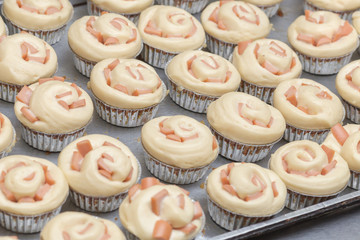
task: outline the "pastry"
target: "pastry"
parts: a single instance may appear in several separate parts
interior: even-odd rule
[[[277,12],[282,1],[283,0],[247,0],[243,0],[241,1],[247,2],[256,6],[266,13],[266,15],[270,18],[274,16]]]
[[[14,146],[16,141],[16,135],[15,130],[11,122],[5,115],[0,112],[0,159],[7,156]]]
[[[360,9],[360,1],[358,0],[305,0],[304,10],[318,11],[322,10],[323,11],[330,11],[335,13],[339,15],[342,19],[350,21],[351,20],[351,16],[353,12]]]

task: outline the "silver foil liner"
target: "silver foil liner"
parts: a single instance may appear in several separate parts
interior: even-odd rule
[[[346,114],[346,118],[353,122],[357,124],[360,124],[360,109],[357,107],[352,105],[346,101],[347,100],[341,99],[343,100],[343,104],[345,108]]]
[[[360,172],[355,171],[350,169],[350,178],[347,186],[354,189],[359,190],[360,190]]]
[[[317,11],[330,11],[335,13],[339,15],[340,17],[341,18],[348,21],[351,21],[353,13],[358,10],[359,9],[357,9],[350,11],[333,11],[331,10],[318,7],[311,3],[305,0],[304,5],[304,10]]]
[[[272,105],[273,101],[273,94],[276,88],[277,87],[269,87],[261,86],[251,83],[247,82],[242,79],[240,84],[239,91],[242,92],[249,94],[256,97],[265,102]]]
[[[277,3],[277,4],[267,6],[257,5],[256,6],[262,10],[267,16],[269,18],[273,17],[277,12],[279,8],[280,4],[281,3]]]
[[[21,90],[24,85],[20,85],[8,83],[2,82],[0,80],[0,99],[1,99],[8,102],[14,103],[16,99],[16,96]]]
[[[207,4],[209,0],[156,0],[156,3],[160,5],[165,5],[174,6],[180,8],[181,8],[192,14],[198,13],[202,11],[205,7]]]
[[[207,47],[210,52],[221,56],[228,60],[229,60],[232,55],[234,49],[237,45],[237,44],[225,42],[218,39],[206,33],[206,37]]]
[[[11,151],[14,146],[15,146],[16,140],[16,133],[14,127],[13,130],[13,137],[11,142],[8,147],[7,146],[4,150],[0,151],[0,159],[5,157],[8,156],[8,155]]]
[[[228,159],[239,162],[244,162],[251,163],[256,162],[262,159],[267,156],[270,152],[272,148],[277,142],[281,140],[281,138],[271,143],[267,144],[263,144],[255,145],[237,142],[228,138],[224,137],[223,135],[218,132],[210,125],[210,128],[217,140],[219,145],[219,154]]]
[[[285,132],[283,137],[285,140],[290,142],[300,140],[309,140],[314,141],[320,144],[324,141],[330,130],[330,128],[328,129],[313,130],[309,129],[308,130],[295,127],[291,125],[287,124],[286,123],[286,127]]]

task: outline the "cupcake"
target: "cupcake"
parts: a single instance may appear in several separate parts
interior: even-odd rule
[[[285,120],[279,111],[273,107],[263,102],[257,98],[246,93],[232,92],[224,95],[217,100],[210,104],[207,113],[207,119],[214,134],[218,141],[220,149],[219,154],[233,161],[250,162],[255,162],[265,157],[270,151],[273,146],[282,138],[285,128]]]
[[[102,119],[117,126],[126,127],[136,127],[141,125],[153,118],[156,114],[160,103],[167,95],[165,86],[154,69],[146,63],[133,59],[120,59],[110,58],[97,63],[91,73],[90,82],[90,86],[95,98],[95,102],[96,110]]]
[[[353,53],[359,45],[358,35],[354,28],[350,25],[348,21],[343,20],[335,13],[323,11],[313,12],[306,10],[304,15],[297,18],[288,28],[288,40],[299,56],[304,71],[318,75],[327,75],[336,73],[345,65],[349,62]]]
[[[288,141],[303,140],[311,140],[320,144],[325,138],[332,126],[343,121],[345,113],[344,108],[339,98],[326,87],[310,79],[295,79],[283,81],[279,84],[274,93],[273,105],[282,113],[286,121],[286,130],[283,138]]]
[[[131,187],[140,179],[141,171],[140,165],[136,158],[126,145],[115,139],[105,135],[94,134],[82,137],[67,145],[61,152],[58,158],[58,166],[63,172],[70,186],[70,197],[76,206],[87,211],[98,212],[108,212],[117,209]]]
[[[30,233],[39,232],[48,221],[59,213],[63,204],[67,198],[68,192],[68,185],[64,176],[58,167],[51,162],[44,159],[20,155],[13,155],[0,159],[0,166],[1,175],[0,180],[0,225],[6,229],[14,232],[23,233]]]
[[[266,15],[270,18],[276,14],[282,1],[282,0],[245,0],[241,0],[243,1],[254,5],[261,9],[261,10],[265,12]]]
[[[44,41],[32,35],[23,32],[23,33],[12,35],[2,39],[0,46],[0,56],[3,56],[0,60],[0,99],[10,102],[14,102],[16,96],[23,86],[37,82],[41,78],[45,78],[53,76],[57,69],[57,56],[53,48]]]
[[[17,96],[14,107],[15,115],[21,124],[22,132],[22,137],[26,143],[33,147],[43,151],[55,152],[59,152],[68,144],[84,134],[86,126],[89,124],[92,118],[93,106],[90,96],[83,90],[74,83],[64,82],[64,78],[58,77],[52,78],[40,79],[38,83],[33,84],[28,87],[24,86]]]
[[[201,113],[205,113],[209,104],[217,99],[222,95],[228,92],[237,91],[241,80],[239,73],[231,63],[225,59],[217,55],[202,51],[186,51],[176,56],[170,61],[166,67],[165,72],[170,84],[169,89],[170,90],[169,95],[175,103],[188,110]]]
[[[351,16],[355,11],[360,9],[360,1],[354,0],[305,0],[304,10],[317,11],[330,11],[339,15],[342,19],[350,21],[351,20]]]
[[[336,78],[336,88],[343,101],[346,111],[346,117],[353,122],[360,124],[360,91],[359,93],[360,87],[360,60],[356,60],[348,64],[341,69]]]
[[[195,14],[201,12],[208,3],[210,1],[208,0],[167,0],[156,0],[156,3],[160,5],[167,5],[176,7],[181,8],[192,14]]]
[[[135,58],[140,52],[142,48],[142,42],[135,24],[119,14],[111,13],[106,13],[99,17],[97,16],[85,16],[75,21],[70,27],[68,33],[68,41],[70,48],[73,52],[75,67],[79,72],[87,77],[90,77],[90,73],[95,64],[100,61],[109,58]]]
[[[77,212],[63,212],[48,222],[42,230],[40,236],[40,240],[52,240],[61,238],[62,235],[62,239],[84,239],[121,240],[125,240],[125,236],[119,228],[115,223],[106,219],[100,218],[83,213]]]
[[[279,177],[272,171],[261,167],[252,163],[240,164],[242,163],[230,163],[219,167],[213,170],[209,175],[206,182],[206,190],[208,201],[208,207],[209,213],[215,223],[228,230],[234,230],[263,221],[268,219],[280,212],[283,208],[285,204],[286,194],[286,186]]]
[[[271,39],[261,39],[250,42],[252,41],[239,42],[233,53],[232,60],[234,65],[241,75],[242,79],[240,86],[240,91],[250,94],[259,98],[267,103],[272,103],[273,92],[278,84],[284,80],[296,78],[300,77],[302,71],[302,67],[298,57],[294,51],[284,43],[280,41]]]
[[[44,40],[50,44],[54,44],[59,41],[65,30],[67,24],[73,16],[73,8],[71,3],[67,0],[60,0],[56,1],[54,0],[43,2],[44,1],[22,0],[4,0],[2,8],[2,14],[9,29],[10,34],[14,34],[22,31],[26,31]]]
[[[254,5],[240,1],[218,1],[210,4],[204,9],[201,15],[201,21],[206,33],[207,46],[210,52],[221,56],[227,59],[229,59],[238,42],[239,42],[264,38],[270,33],[272,26],[270,23],[268,18],[264,12]]]
[[[144,47],[141,55],[144,61],[155,67],[164,68],[167,62],[171,60],[176,55],[187,50],[194,50],[201,49],[205,43],[205,34],[200,22],[189,13],[182,9],[170,6],[161,6],[153,6],[148,8],[141,13],[138,25],[139,32],[144,42]]]
[[[5,115],[0,112],[0,159],[7,156],[14,146],[16,141],[16,135],[15,130],[11,122]]]
[[[177,115],[175,116],[163,116],[150,121],[143,126],[141,133],[141,141],[144,149],[145,159],[145,163],[150,172],[156,177],[164,181],[177,184],[189,184],[200,180],[205,174],[209,168],[211,163],[217,158],[219,150],[217,142],[215,138],[208,127],[194,119],[183,115]]]
[[[286,185],[288,190],[287,194],[286,207],[292,210],[296,210],[322,202],[335,197],[346,187],[350,176],[349,167],[345,160],[336,152],[332,154],[325,148],[321,147],[315,142],[306,140],[296,141],[286,144],[281,147],[271,156],[269,164],[270,168],[281,178]]]
[[[127,239],[133,240],[144,239],[175,239],[179,240],[194,239],[199,233],[200,235],[205,223],[205,216],[199,203],[194,201],[188,197],[189,192],[175,185],[167,185],[161,184],[156,178],[143,178],[141,183],[134,186],[129,190],[129,194],[124,200],[120,206],[119,212],[120,216],[120,220],[125,229]]]
[[[87,7],[89,15],[95,15],[100,16],[104,11],[109,12],[116,13],[120,14],[136,24],[138,20],[140,13],[147,8],[153,4],[154,0],[131,0],[133,1],[124,0],[120,1],[116,0],[87,0]]]

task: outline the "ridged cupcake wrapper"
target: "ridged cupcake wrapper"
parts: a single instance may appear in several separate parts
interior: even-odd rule
[[[346,112],[346,118],[353,122],[357,124],[360,124],[360,109],[357,107],[352,105],[343,99],[343,104],[345,108]]]
[[[273,147],[277,142],[281,140],[281,138],[273,142],[268,144],[256,145],[248,144],[237,142],[225,137],[218,132],[210,125],[210,128],[217,140],[219,145],[219,154],[228,159],[239,162],[244,162],[251,163],[256,162],[262,159],[268,155]]]
[[[156,3],[160,5],[165,5],[174,6],[180,8],[181,8],[192,14],[198,13],[202,11],[204,9],[208,2],[208,0],[156,0]]]
[[[207,33],[206,32],[206,37],[207,47],[210,52],[221,56],[228,60],[229,60],[233,53],[234,48],[238,45],[237,44],[229,43],[222,41],[216,38],[215,38]]]
[[[273,94],[276,88],[275,87],[271,87],[259,86],[252,83],[247,82],[243,80],[241,80],[239,91],[242,92],[249,94],[256,97],[265,102],[272,105],[273,99]]]
[[[285,140],[290,142],[300,140],[309,140],[314,141],[320,144],[324,141],[330,130],[331,129],[313,130],[307,130],[295,127],[288,124],[286,124],[286,127],[285,132],[283,137]]]
[[[281,3],[279,3],[272,5],[268,6],[264,6],[258,5],[256,6],[261,9],[267,16],[269,18],[273,17],[277,12],[279,8],[280,4]]]
[[[335,11],[329,10],[322,8],[316,6],[309,2],[305,0],[304,5],[304,10],[317,11],[330,11],[339,15],[341,19],[342,19],[346,20],[351,21],[352,17],[352,14],[358,9],[351,11]]]
[[[351,170],[350,171],[350,178],[347,186],[354,189],[359,190],[360,190],[360,172],[355,171]]]
[[[1,99],[8,102],[14,103],[16,99],[16,95],[18,94],[24,85],[20,85],[8,83],[2,82],[0,80],[0,99]]]

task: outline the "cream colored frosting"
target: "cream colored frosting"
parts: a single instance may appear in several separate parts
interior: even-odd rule
[[[299,77],[302,71],[302,66],[295,52],[287,45],[281,41],[270,39],[259,39],[249,44],[243,53],[239,55],[238,47],[235,48],[233,54],[233,64],[240,73],[243,80],[257,85],[271,87],[275,87],[282,81]],[[265,68],[265,63],[273,66],[276,71],[272,72]]]
[[[49,161],[44,159],[21,155],[13,155],[0,159],[0,173],[6,173],[3,181],[0,185],[13,193],[16,201],[12,201],[6,198],[2,190],[0,193],[0,208],[1,210],[15,214],[26,215],[32,215],[44,213],[53,210],[61,205],[65,200],[68,194],[68,185],[63,174],[57,166]],[[25,197],[35,197],[36,192],[43,186],[49,183],[46,178],[43,166],[47,167],[46,174],[50,174],[55,183],[51,185],[49,190],[45,194],[42,200],[31,203],[23,202],[16,202]],[[34,177],[30,180],[23,179],[31,175]],[[22,165],[18,166],[17,165],[22,163]]]
[[[10,83],[21,85],[27,85],[36,82],[40,78],[51,77],[57,69],[57,55],[52,47],[44,41],[30,34],[24,33],[19,33],[7,37],[1,41],[0,48],[0,73],[1,71],[0,81]],[[32,54],[29,50],[27,54],[30,57],[46,58],[48,50],[49,54],[49,59],[44,63],[32,60],[26,61],[22,56],[22,51],[21,47],[23,43],[27,43],[33,46],[38,52]]]
[[[8,150],[9,147],[14,144],[16,140],[15,137],[15,132],[10,120],[3,114],[0,111],[0,152],[5,151],[3,150]]]
[[[174,57],[169,63],[165,71],[168,77],[173,81],[183,87],[198,93],[214,96],[220,96],[228,92],[235,91],[238,89],[241,79],[239,73],[231,63],[225,59],[217,55],[202,51],[186,51]],[[189,61],[192,61],[189,67]]]
[[[193,201],[186,195],[182,189],[175,185],[155,185],[143,190],[138,190],[130,203],[128,196],[124,199],[119,208],[120,220],[123,226],[129,231],[141,239],[146,239],[153,240],[152,234],[155,224],[158,220],[166,220],[173,228],[171,233],[170,240],[176,240],[193,239],[200,230],[204,216],[203,215],[199,218],[193,220],[195,208]],[[160,212],[159,216],[152,211],[151,202],[151,198],[162,190],[165,189],[169,194],[162,200]],[[187,235],[183,231],[174,228],[181,228],[191,223],[197,227],[194,231]],[[185,204],[183,209],[179,207],[178,195],[184,196]]]
[[[2,18],[0,18],[0,36],[6,36],[7,34],[7,32],[5,24]]]
[[[207,180],[206,190],[211,199],[224,208],[235,213],[250,216],[260,216],[273,215],[282,209],[285,203],[286,195],[286,186],[278,176],[272,171],[251,163],[235,163],[229,174],[228,169],[229,164],[224,165],[217,168],[210,173]],[[228,183],[235,191],[237,195],[233,195],[223,188],[224,185],[221,179],[221,172],[225,172],[228,172],[227,177]],[[258,198],[250,200],[245,199],[248,197],[259,193],[261,194]],[[273,183],[277,191],[277,195],[276,197],[272,187]]]
[[[355,10],[359,8],[360,8],[360,0],[305,0],[308,2],[316,6],[317,7],[322,8],[327,10],[338,11],[346,11]]]
[[[30,102],[28,106],[24,103],[18,100],[15,101],[14,109],[17,119],[23,124],[34,130],[47,133],[67,133],[85,126],[91,120],[93,112],[93,104],[89,95],[85,91],[78,87],[82,94],[79,96],[75,87],[71,86],[71,83],[67,82],[53,81],[49,81],[41,84],[37,83],[30,85],[29,87],[32,91]],[[60,99],[70,105],[75,102],[84,100],[86,104],[85,106],[66,110],[59,102]],[[21,111],[22,107],[28,107],[35,115],[39,120],[31,123],[24,115]],[[72,95],[68,95],[58,99],[56,96],[70,91]]]
[[[6,17],[14,23],[19,26],[31,30],[49,30],[56,29],[64,25],[69,21],[73,14],[73,8],[71,3],[67,0],[49,0],[45,1],[33,0],[21,0],[22,6],[27,7],[20,7],[17,0],[4,0],[3,7],[3,11]],[[51,14],[45,13],[48,8],[54,8],[58,11]],[[27,10],[26,8],[32,8],[35,12]]]
[[[272,27],[266,14],[256,6],[240,1],[229,1],[220,6],[220,2],[218,1],[210,4],[204,9],[201,15],[201,21],[206,32],[210,35],[223,41],[236,44],[242,41],[258,39],[266,37],[270,32]],[[218,12],[217,16],[218,24],[209,19],[214,12]],[[220,22],[225,26],[225,30],[218,28]]]
[[[285,130],[285,120],[279,111],[273,107],[263,102],[259,99],[246,93],[232,92],[224,95],[214,102],[211,103],[207,110],[207,118],[211,126],[220,133],[226,137],[239,142],[250,144],[264,144],[271,143],[281,138]],[[264,126],[253,124],[256,120],[257,121]],[[239,112],[240,105],[242,105],[241,109]]]
[[[273,104],[283,115],[286,120],[287,124],[300,128],[309,129],[329,129],[337,123],[341,122],[344,116],[344,111],[343,106],[339,98],[326,87],[310,79],[294,79],[281,82],[276,89],[274,93]],[[297,106],[295,106],[289,101],[288,101],[286,96],[287,92],[291,88],[295,88],[296,92]],[[316,96],[323,93],[328,94],[330,98],[325,98]],[[301,110],[301,108],[307,109],[308,113]]]
[[[277,4],[283,1],[284,0],[243,0],[241,1],[256,5],[261,6],[267,6]]]
[[[164,97],[164,89],[165,85],[163,84],[155,70],[149,65],[141,61],[134,59],[120,59],[110,58],[97,63],[91,73],[90,80],[90,86],[94,95],[106,103],[116,107],[128,109],[131,108],[144,108],[159,103]],[[104,72],[109,70],[109,65],[115,61],[119,62],[113,70],[111,70],[109,74],[111,80],[110,87]],[[134,94],[138,90],[151,90],[151,92],[136,96]],[[126,88],[127,93],[120,91],[115,87],[119,84]]]
[[[58,158],[58,166],[63,172],[70,186],[70,188],[77,192],[90,196],[112,196],[127,191],[131,186],[135,184],[139,176],[139,168],[137,160],[129,148],[118,140],[109,136],[97,134],[92,134],[80,138],[67,145],[61,152]],[[93,149],[82,158],[80,171],[72,170],[72,160],[74,153],[78,151],[77,143],[84,141],[85,140],[89,140]],[[99,159],[103,159],[104,163],[112,172],[112,178],[111,180],[101,175],[98,169],[98,163]],[[112,161],[103,157],[103,153],[110,155],[114,161]],[[102,145],[106,142],[113,144],[115,146]],[[131,178],[126,181],[126,179],[131,172]]]
[[[113,12],[122,13],[139,13],[148,7],[152,5],[153,1],[154,0],[101,0],[91,0],[92,2],[102,9],[105,10]]]
[[[323,11],[309,13],[311,17],[320,22],[320,18],[323,18],[324,22],[320,24],[316,22],[307,21],[304,15],[297,18],[288,28],[288,39],[291,45],[298,51],[304,54],[311,56],[325,58],[342,56],[353,52],[358,46],[358,35],[351,25],[352,32],[334,41],[334,37],[341,26],[344,26],[346,20],[343,20],[335,13]],[[300,33],[313,38],[317,44],[320,38],[325,37],[329,38],[332,42],[318,46],[297,39]]]
[[[336,78],[336,88],[341,97],[344,99],[349,103],[357,107],[360,107],[360,60],[356,60],[348,64],[341,69],[338,74]]]
[[[142,37],[144,42],[151,46],[167,51],[176,53],[188,50],[193,50],[201,48],[203,46],[205,39],[205,32],[200,22],[188,12],[182,9],[171,6],[158,6],[152,6],[141,12],[138,24],[138,28]],[[157,30],[161,31],[161,36],[147,33],[145,30],[150,21]]]
[[[163,116],[151,120],[144,125],[141,132],[141,138],[143,146],[148,153],[160,161],[175,167],[186,168],[192,168],[206,166],[216,159],[219,150],[217,146],[213,148],[213,136],[209,128],[205,125],[192,118],[182,115],[178,115],[174,116]],[[161,123],[165,129],[173,130],[175,135],[181,138],[185,138],[193,136],[198,136],[193,139],[178,142],[167,138],[167,135],[161,132]]]
[[[61,239],[61,235],[65,239],[64,235],[69,236],[69,238],[74,240],[79,239],[103,240],[101,239],[114,240],[124,240],[126,239],[124,235],[117,225],[113,222],[106,219],[96,217],[85,213],[75,212],[63,212],[50,220],[41,231],[40,238],[42,240],[48,240]]]
[[[85,16],[75,21],[70,27],[68,33],[68,39],[70,47],[77,55],[91,61],[98,62],[104,59],[117,57],[120,58],[131,58],[137,55],[141,49],[142,43],[139,33],[134,23],[121,15],[113,13],[108,13],[99,17],[95,16]],[[94,30],[98,32],[102,35],[104,43],[99,42],[98,38],[90,33],[87,28],[88,24],[92,26]],[[115,44],[105,45],[106,40],[111,37],[117,39],[118,43]],[[92,24],[88,23],[89,19],[96,19]],[[133,41],[130,40],[134,37],[134,32],[136,32],[136,39]],[[115,25],[121,25],[121,30],[115,27]],[[116,23],[112,24],[113,20]]]
[[[353,13],[352,16],[352,23],[358,34],[360,34],[360,11],[357,11]]]
[[[333,194],[339,192],[346,186],[350,176],[348,165],[344,159],[336,152],[331,162],[336,161],[336,166],[323,176],[322,171],[329,163],[327,155],[323,149],[316,142],[305,140],[301,141],[295,141],[284,145],[278,149],[275,153],[271,155],[270,162],[270,169],[279,175],[289,189],[301,193],[315,196]],[[284,167],[284,166],[287,166],[287,172]]]

